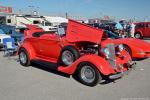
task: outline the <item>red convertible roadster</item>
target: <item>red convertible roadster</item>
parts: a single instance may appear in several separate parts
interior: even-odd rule
[[[25,39],[18,51],[19,56],[20,64],[24,66],[28,66],[30,65],[32,61],[37,61],[43,63],[51,63],[54,65],[52,66],[47,66],[49,67],[57,70],[58,71],[72,75],[74,74],[78,76],[80,82],[88,86],[94,86],[98,84],[104,77],[107,77],[111,79],[117,79],[123,76],[124,73],[130,69],[131,69],[134,64],[131,59],[130,55],[129,54],[122,46],[122,44],[114,44],[111,39],[102,39],[103,34],[103,30],[94,28],[84,24],[71,20],[69,20],[69,21],[66,33],[62,28],[58,28],[58,32],[46,32],[39,28],[37,30],[35,27],[25,31]]]

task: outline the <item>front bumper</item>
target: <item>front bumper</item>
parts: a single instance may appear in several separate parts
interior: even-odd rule
[[[136,63],[132,61],[132,60],[129,54],[127,53],[129,52],[123,51],[121,53],[117,55],[116,60],[116,66],[114,70],[115,70],[115,73],[112,73],[109,75],[108,76],[109,79],[116,79],[121,78],[124,74],[129,72],[129,71],[135,67]]]
[[[109,79],[113,79],[112,80],[121,78],[121,77],[125,75],[123,74],[126,74],[134,68],[135,68],[136,63],[135,62],[131,62],[133,63],[128,64],[129,69],[126,71],[119,72],[115,74],[109,75]]]

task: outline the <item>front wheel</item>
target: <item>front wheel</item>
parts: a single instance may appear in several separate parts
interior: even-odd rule
[[[63,48],[61,53],[60,60],[62,61],[60,61],[63,65],[68,66],[70,65],[79,58],[80,55],[78,51],[75,47],[71,46],[67,46]]]
[[[22,48],[22,49],[19,50],[19,60],[21,65],[28,67],[30,65],[30,61],[29,56],[26,50]]]
[[[130,48],[131,47],[129,47],[125,45],[123,45],[125,50],[128,52],[132,59],[132,52]]]
[[[79,66],[78,73],[78,77],[80,82],[85,85],[89,86],[93,87],[91,86],[96,86],[102,79],[102,78],[99,71],[97,69],[94,65],[88,62],[82,62]]]

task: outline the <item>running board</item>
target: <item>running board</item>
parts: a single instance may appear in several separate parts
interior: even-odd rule
[[[33,62],[42,66],[45,67],[52,69],[57,70],[59,66],[58,65],[57,63],[54,63],[41,60],[34,60],[31,62]]]

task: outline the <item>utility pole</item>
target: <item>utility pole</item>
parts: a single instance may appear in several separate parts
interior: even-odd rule
[[[66,11],[65,16],[67,20],[68,17],[68,13]]]

